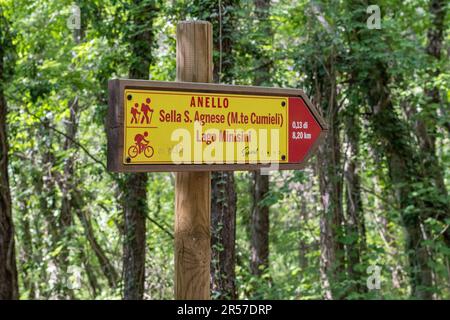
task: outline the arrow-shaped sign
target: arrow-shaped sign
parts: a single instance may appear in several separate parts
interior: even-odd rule
[[[112,80],[109,85],[110,97],[108,128],[108,168],[113,171],[127,172],[142,171],[252,170],[265,167],[284,169],[300,169],[327,127],[317,111],[302,91],[297,89],[288,89],[191,83],[145,81],[133,80]]]

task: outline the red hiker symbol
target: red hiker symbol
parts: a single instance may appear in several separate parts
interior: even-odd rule
[[[139,117],[140,113],[138,110],[139,105],[140,104],[136,103],[135,104],[131,109],[131,113],[133,116],[131,120],[131,123],[136,123],[137,125]]]
[[[152,157],[154,153],[154,148],[149,145],[149,141],[145,139],[148,135],[148,132],[146,131],[145,130],[144,134],[137,134],[134,139],[135,143],[136,144],[129,147],[128,151],[128,155],[132,158],[134,158],[139,154],[143,152],[145,157],[150,158]]]
[[[140,109],[143,114],[143,115],[141,118],[141,124],[143,124],[145,119],[147,124],[150,124],[151,122],[151,118],[154,110],[150,108],[149,103],[150,105],[151,99],[147,97],[146,102],[141,104],[141,109]],[[150,112],[150,116],[149,114]]]

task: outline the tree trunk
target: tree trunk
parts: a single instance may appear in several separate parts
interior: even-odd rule
[[[260,171],[255,171],[253,174],[254,185],[253,183],[253,203],[251,219],[251,273],[257,276],[261,276],[266,268],[268,267],[269,251],[269,207],[266,205],[260,205],[266,196],[269,186],[268,175],[261,175]]]
[[[38,173],[38,177],[34,183],[39,201],[38,209],[44,221],[44,228],[48,234],[50,241],[48,241],[49,244],[45,250],[36,250],[39,257],[38,261],[48,267],[44,261],[44,257],[55,250],[58,245],[58,226],[57,219],[54,214],[57,210],[57,196],[58,192],[56,184],[56,174],[53,169],[55,164],[55,156],[52,150],[53,137],[53,133],[49,127],[49,119],[44,119],[37,136],[39,149],[42,150],[42,156],[39,162],[43,171]],[[55,290],[51,287],[45,285],[49,280],[49,275],[59,279],[58,270],[55,270],[53,275],[49,272],[47,272],[47,268],[42,267],[40,271],[39,296],[43,298],[52,298]],[[39,237],[36,237],[37,247],[43,246],[44,241]],[[56,266],[58,257],[52,257],[49,262]],[[35,230],[39,230],[43,226],[39,225]],[[35,218],[35,226],[39,220]]]
[[[86,238],[93,252],[97,259],[103,274],[107,280],[110,288],[114,289],[117,284],[118,276],[116,271],[114,267],[104,251],[98,242],[93,229],[91,221],[88,215],[84,210],[81,196],[79,192],[75,192],[73,200],[72,205],[79,220],[83,227]],[[86,261],[86,265],[88,265],[90,261]]]
[[[298,275],[300,283],[304,281],[303,278],[307,278],[308,270],[310,266],[310,262],[307,256],[309,252],[314,251],[314,239],[310,239],[310,234],[305,235],[308,231],[308,223],[311,218],[311,210],[309,210],[308,204],[313,204],[317,202],[313,194],[313,183],[314,179],[310,170],[304,172],[308,177],[304,181],[300,182],[296,190],[299,203],[299,221],[300,225],[299,232],[300,235],[298,248],[299,258],[299,263],[300,271]],[[301,298],[302,292],[300,292],[298,298]]]
[[[367,291],[367,287],[364,280],[366,275],[362,269],[363,257],[366,247],[366,239],[364,218],[361,194],[361,185],[359,173],[359,162],[358,158],[359,154],[360,134],[360,126],[358,121],[359,113],[355,110],[350,110],[350,114],[346,116],[346,133],[348,146],[347,161],[344,174],[345,179],[346,217],[346,235],[350,240],[346,246],[347,266],[347,270],[349,278],[352,282],[350,289],[359,293],[363,293]]]
[[[312,78],[315,84],[314,103],[321,107],[322,112],[326,117],[329,129],[324,142],[318,149],[317,162],[317,170],[319,178],[319,186],[323,211],[320,218],[320,249],[321,253],[320,266],[320,273],[324,299],[338,299],[343,297],[340,282],[345,272],[345,257],[344,248],[340,239],[343,234],[342,223],[343,225],[342,192],[341,147],[339,132],[340,121],[338,117],[338,107],[336,95],[336,72],[334,68],[335,60],[333,51],[327,59],[325,67],[326,71],[319,69],[323,66],[317,66],[313,71],[314,76]]]
[[[390,179],[399,204],[403,225],[405,229],[406,245],[406,250],[409,260],[409,274],[413,298],[431,299],[432,273],[429,264],[430,260],[422,231],[422,218],[439,207],[434,204],[425,202],[420,196],[415,195],[416,186],[422,184],[422,188],[429,185],[420,168],[421,158],[413,144],[408,126],[397,113],[392,101],[389,85],[390,78],[387,62],[374,53],[370,62],[364,60],[365,70],[354,69],[355,80],[354,86],[358,87],[367,100],[368,104],[372,111],[370,119],[370,123],[378,149],[386,157]],[[366,21],[366,15],[353,9],[361,7],[361,2],[356,0],[348,3],[349,9],[354,11],[354,20],[361,25],[353,30],[356,35],[353,44],[352,50],[358,51],[368,38],[373,41],[373,32],[362,26]],[[354,65],[359,65],[356,60]]]
[[[422,165],[424,171],[424,175],[432,184],[433,188],[429,189],[435,194],[431,194],[427,197],[436,203],[434,205],[435,210],[429,212],[428,216],[432,216],[446,225],[446,219],[450,219],[450,209],[447,189],[444,180],[444,171],[441,166],[436,151],[437,122],[438,118],[438,109],[442,102],[438,86],[430,88],[425,88],[425,93],[427,97],[427,104],[423,107],[423,111],[419,113],[414,107],[413,109],[416,120],[415,131],[419,142]],[[426,49],[431,61],[431,66],[428,72],[431,80],[439,77],[441,73],[438,67],[436,71],[432,66],[440,61],[444,38],[444,22],[447,10],[447,1],[441,0],[431,0],[429,4],[429,8],[432,18],[432,22],[427,34],[428,42]],[[443,234],[444,240],[449,247],[450,245],[450,227]]]
[[[21,279],[24,288],[28,293],[27,299],[33,300],[36,299],[36,291],[37,285],[32,276],[33,270],[33,265],[40,262],[40,259],[34,254],[32,232],[32,227],[30,223],[30,217],[28,205],[28,197],[21,195],[16,198],[18,203],[20,215],[19,220],[20,229],[22,234],[21,240],[22,244],[18,254],[19,264],[19,278]],[[25,191],[28,186],[24,178],[20,178],[19,188]]]
[[[143,300],[145,275],[146,222],[147,204],[147,191],[146,189],[148,177],[146,173],[132,173],[130,174],[125,174],[125,180],[123,184],[124,230],[123,270],[124,284],[123,298],[127,300]],[[150,65],[153,60],[152,48],[154,43],[153,22],[157,11],[154,1],[147,2],[136,0],[133,3],[132,14],[130,23],[133,27],[129,32],[129,42],[132,52],[131,60],[132,62],[129,71],[129,77],[132,79],[148,79]]]
[[[9,150],[6,124],[7,110],[6,99],[4,95],[4,84],[6,81],[4,73],[4,58],[6,54],[4,50],[7,40],[7,23],[0,6],[0,300],[7,299],[18,299],[18,282],[15,251],[14,228],[12,216],[11,199],[8,172],[8,152]]]
[[[124,241],[123,264],[124,292],[124,299],[129,300],[143,300],[145,273],[145,259],[146,237],[146,220],[145,218],[147,210],[147,194],[146,190],[147,180],[147,175],[143,173],[138,173],[134,174],[127,174],[125,178],[124,191]]]
[[[87,278],[92,291],[91,296],[95,299],[97,296],[98,292],[100,288],[96,277],[95,270],[91,265],[89,260],[89,256],[84,252],[85,253],[81,254],[82,263],[84,266],[86,273]]]
[[[252,275],[261,276],[268,265],[269,257],[269,207],[261,202],[265,198],[269,191],[269,175],[264,175],[259,171],[254,171],[253,176],[252,192],[253,202],[251,216],[251,262],[250,267]],[[256,65],[254,83],[256,86],[269,85],[271,78],[272,61],[266,52],[261,48],[266,44],[271,44],[273,32],[269,19],[270,15],[270,0],[254,0],[255,8],[255,13],[260,32],[267,38],[261,39],[257,49],[258,53],[255,59]]]
[[[421,213],[426,207],[414,193],[414,184],[422,179],[422,174],[417,166],[417,154],[412,146],[406,126],[396,113],[389,95],[386,67],[383,63],[379,62],[372,71],[372,77],[371,82],[368,86],[368,92],[369,105],[373,107],[372,125],[374,132],[381,143],[383,152],[386,156],[390,175],[402,213],[402,219],[406,234],[406,249],[408,253],[410,268],[409,272],[413,297],[423,299],[431,299],[432,295],[429,289],[432,285],[431,270],[428,263],[429,259],[426,246],[423,242],[423,238],[421,230]]]
[[[427,210],[427,205],[418,197],[413,194],[418,181],[424,181],[422,172],[419,167],[420,161],[417,152],[412,145],[411,137],[406,124],[397,114],[391,99],[388,85],[389,77],[386,64],[378,58],[371,62],[371,70],[364,70],[364,73],[370,74],[370,79],[365,77],[358,79],[361,90],[365,94],[373,113],[370,120],[373,131],[381,152],[386,156],[390,178],[399,204],[406,237],[406,250],[408,254],[410,267],[409,274],[413,297],[423,299],[431,299],[432,295],[429,289],[432,285],[431,269],[428,264],[429,258],[421,230],[421,212]],[[358,35],[357,41],[363,41],[364,33]],[[360,76],[355,69],[355,76]]]
[[[11,198],[8,174],[8,144],[6,128],[6,122],[7,108],[2,86],[0,83],[0,300],[9,299],[18,299],[18,286],[15,251],[14,229],[12,217],[11,204]],[[0,81],[2,78],[2,71],[3,52],[0,51]]]
[[[212,252],[211,267],[211,281],[212,297],[220,299],[236,299],[235,272],[235,250],[236,228],[236,194],[234,188],[234,172],[222,171],[224,172],[214,172],[212,175],[212,196],[211,219],[212,232],[211,243]]]
[[[320,266],[322,285],[325,299],[338,299],[342,297],[342,293],[338,291],[339,279],[342,275],[344,271],[344,249],[339,239],[342,235],[343,212],[342,209],[342,188],[340,168],[340,144],[336,118],[332,121],[328,122],[329,128],[324,144],[319,149],[317,158],[318,162],[319,186],[321,195],[322,213],[320,219],[320,249],[321,253]]]
[[[61,208],[58,223],[59,231],[57,235],[57,242],[63,244],[63,248],[58,256],[58,273],[57,292],[60,299],[74,298],[73,290],[68,285],[68,275],[67,275],[69,263],[70,247],[68,244],[71,237],[73,220],[72,211],[72,199],[74,196],[73,190],[74,186],[75,162],[75,158],[76,154],[71,149],[74,147],[73,142],[77,134],[79,113],[78,98],[76,97],[69,102],[69,108],[70,114],[68,119],[66,119],[66,138],[63,147],[63,151],[70,153],[66,160],[63,173],[59,178],[59,182],[62,194],[61,203]]]
[[[69,110],[69,117],[65,121],[65,138],[63,146],[63,150],[69,154],[65,161],[63,173],[58,179],[62,194],[61,203],[61,209],[58,221],[59,227],[58,240],[64,247],[58,256],[58,263],[59,273],[57,285],[57,291],[60,299],[70,298],[74,299],[74,292],[68,285],[68,275],[67,275],[69,263],[70,248],[68,240],[72,238],[73,212],[74,207],[73,202],[75,195],[74,189],[76,184],[75,177],[75,169],[76,155],[74,142],[77,136],[80,114],[78,95],[75,95],[69,102],[68,106]],[[80,44],[85,32],[81,29],[73,29],[73,40],[76,46]],[[79,88],[73,86],[73,92],[79,91]],[[77,66],[71,65],[71,70]]]
[[[236,206],[236,195],[234,177],[234,172],[220,171],[218,172],[212,172],[211,189],[211,225],[212,231],[211,246],[211,283],[212,297],[219,299],[236,299],[235,270]],[[233,43],[235,28],[235,11],[240,1],[232,0],[226,0],[221,2],[219,8],[216,1],[211,1],[208,7],[210,15],[207,20],[213,24],[213,40],[214,50],[219,53],[214,62],[213,78],[215,83],[232,83],[233,77],[234,58],[232,54]]]

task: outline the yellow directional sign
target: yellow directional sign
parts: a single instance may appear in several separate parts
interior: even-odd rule
[[[123,164],[161,164],[184,163],[243,163],[274,162],[287,162],[288,143],[288,101],[288,97],[221,94],[215,94],[196,92],[186,92],[127,89],[124,94],[124,137]]]
[[[246,170],[256,170],[260,168],[281,169],[299,169],[318,144],[327,129],[324,121],[302,90],[245,86],[115,79],[109,82],[109,108],[107,124],[108,144],[108,170],[119,172]]]

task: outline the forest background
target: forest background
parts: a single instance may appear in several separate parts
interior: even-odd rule
[[[49,0],[0,0],[0,299],[173,299],[173,263],[174,173],[114,174],[106,171],[107,79],[126,78],[175,81],[175,32],[178,21],[197,19],[211,21],[214,32],[214,79],[216,83],[303,88],[329,124],[329,132],[321,147],[303,171],[279,171],[266,176],[256,172],[214,172],[212,178],[212,237],[211,290],[213,299],[450,299],[450,201],[448,197],[450,156],[450,97],[448,1],[440,0],[383,0],[373,3],[363,0],[248,0],[140,0],[53,1]],[[377,7],[381,17],[377,26]]]

